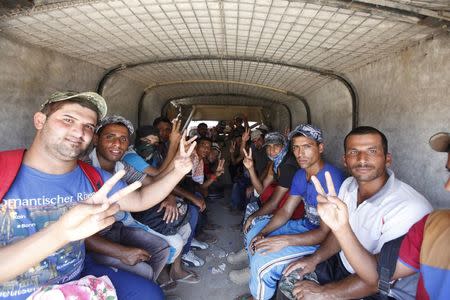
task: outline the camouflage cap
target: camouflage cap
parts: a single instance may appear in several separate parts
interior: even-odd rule
[[[41,106],[41,110],[48,104],[68,100],[75,98],[79,98],[84,99],[90,102],[97,107],[99,115],[99,119],[103,119],[106,115],[107,111],[107,106],[105,101],[103,97],[98,94],[94,92],[84,92],[67,91],[63,92],[56,92],[51,95]]]
[[[269,132],[265,137],[265,142],[263,146],[264,147],[270,144],[274,144],[286,146],[286,140],[284,136],[281,133],[277,132]]]
[[[96,128],[95,133],[98,133],[101,128],[107,125],[112,124],[122,124],[127,127],[128,131],[131,136],[134,132],[134,128],[131,122],[125,118],[119,115],[112,115],[104,118],[100,121]]]
[[[257,139],[261,137],[262,134],[263,136],[263,134],[260,130],[256,129],[252,131],[251,132],[251,136],[250,136],[252,141]]]

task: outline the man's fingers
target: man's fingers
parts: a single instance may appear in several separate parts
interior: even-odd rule
[[[193,141],[190,145],[190,146],[188,150],[185,155],[186,157],[190,157],[190,156],[194,150],[196,145],[196,141]]]
[[[196,135],[194,136],[188,140],[186,141],[186,145],[190,145],[194,140],[196,140],[198,136]]]
[[[248,158],[251,159],[252,159],[252,149],[250,146],[249,151],[249,153]]]
[[[114,186],[125,174],[126,173],[125,170],[121,170],[117,172],[116,172],[111,178],[104,182],[103,186],[99,189],[93,197],[97,198],[98,197],[106,197],[106,196],[111,190]],[[96,197],[94,196],[99,195]]]
[[[333,181],[331,175],[327,170],[325,173],[325,175],[326,181],[328,193],[329,196],[335,196],[337,195],[334,187]]]
[[[178,132],[180,128],[181,121],[177,119],[175,119],[173,127],[173,131],[176,132]]]
[[[319,195],[326,196],[326,194],[320,182],[317,178],[317,177],[313,175],[311,178],[312,181],[316,190]]]
[[[247,158],[248,156],[248,154],[246,150],[245,149],[244,147],[243,149],[242,149],[245,157]]]
[[[185,152],[186,135],[186,131],[185,130],[182,132],[182,136],[181,139],[179,143],[180,155],[181,153],[182,157]]]
[[[84,205],[87,206],[89,210],[90,209],[91,209],[91,213],[94,217],[97,220],[101,220],[110,216],[114,216],[120,209],[119,205],[115,204],[111,205],[105,204],[101,205]]]
[[[289,264],[287,268],[283,271],[283,275],[286,276],[287,276],[293,271],[299,268],[298,266],[297,268],[297,262],[292,262],[294,263]]]
[[[176,209],[173,215],[172,223],[173,222],[175,221],[178,220],[179,214],[178,209]]]
[[[122,198],[141,187],[142,185],[143,184],[139,181],[137,181],[120,190],[113,195],[108,199],[109,203],[114,203],[118,201]]]
[[[325,196],[318,194],[317,198],[318,204],[325,204],[329,202],[326,196]]]
[[[337,206],[338,209],[344,209],[346,208],[346,204],[343,202],[337,197],[333,196],[334,197],[328,197],[328,201],[332,203]]]

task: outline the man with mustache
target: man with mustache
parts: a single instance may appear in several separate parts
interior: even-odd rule
[[[356,273],[364,280],[369,283],[375,284],[379,283],[380,292],[395,297],[398,293],[397,281],[390,285],[391,280],[395,280],[419,273],[419,280],[417,286],[416,299],[447,299],[450,292],[450,278],[449,274],[450,256],[446,250],[450,240],[450,209],[437,210],[423,218],[409,229],[407,235],[384,245],[378,258],[374,257],[363,248],[350,227],[347,207],[339,198],[322,194],[318,198],[319,203],[318,210],[322,219],[333,231]],[[431,137],[429,143],[432,149],[438,152],[447,153],[446,171],[450,171],[450,133],[440,132]],[[450,192],[450,178],[447,178],[444,188]],[[394,259],[384,260],[386,256],[390,256]],[[316,185],[317,190],[321,190],[322,186]]]
[[[88,237],[113,223],[115,214],[119,208],[126,211],[140,211],[160,203],[192,167],[189,157],[195,146],[195,141],[186,152],[182,142],[178,156],[174,162],[174,167],[163,179],[136,191],[141,184],[136,182],[128,186],[118,180],[125,174],[122,170],[113,176],[99,169],[96,170],[104,184],[96,193],[94,187],[100,188],[101,183],[97,181],[92,183],[77,159],[88,147],[92,140],[97,122],[106,115],[107,108],[105,100],[98,94],[91,92],[57,92],[44,101],[39,112],[34,113],[33,123],[36,132],[33,142],[26,152],[13,182],[0,203],[0,224],[6,225],[0,227],[0,256],[2,260],[0,267],[0,297],[14,299],[24,299],[32,292],[43,286],[65,283],[88,274],[99,276],[107,274],[115,286],[119,299],[163,299],[162,291],[156,285],[133,274],[119,270],[115,272],[107,268],[95,264],[85,255],[84,238]],[[12,166],[10,161],[6,161],[4,170]]]
[[[432,210],[431,206],[424,197],[408,185],[397,179],[392,171],[387,168],[391,165],[392,158],[388,150],[388,143],[384,134],[375,128],[367,126],[362,126],[354,129],[347,135],[344,141],[344,164],[352,176],[344,181],[339,191],[339,198],[345,202],[349,211],[349,223],[358,240],[365,249],[372,255],[379,253],[384,244],[405,234],[411,226]],[[291,264],[284,272],[284,277],[279,285],[278,296],[283,299],[327,299],[334,298],[352,299],[359,298],[378,299],[379,295],[374,295],[377,291],[377,284],[367,284],[353,269],[335,234],[331,232],[313,255],[301,259]],[[336,193],[332,185],[328,185],[328,195],[336,197]],[[310,280],[304,280],[299,282],[307,273]]]

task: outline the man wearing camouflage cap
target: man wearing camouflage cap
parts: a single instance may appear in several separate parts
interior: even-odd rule
[[[92,251],[92,255],[97,262],[134,273],[150,280],[156,280],[166,263],[169,256],[169,245],[165,240],[158,236],[149,228],[133,219],[129,212],[120,211],[115,217],[117,222],[108,231],[89,237],[86,241],[87,249]],[[119,115],[111,115],[102,119],[97,127],[93,142],[95,146],[86,160],[89,164],[114,174],[121,170],[127,171],[122,180],[129,184],[139,181],[146,185],[151,183],[144,173],[139,172],[127,163],[121,160],[129,145],[131,136],[134,132],[134,127],[130,121]]]
[[[195,146],[195,142],[186,152],[182,143],[179,158],[175,160],[175,168],[162,180],[136,191],[140,184],[136,183],[127,187],[120,179],[123,174],[122,170],[113,176],[104,171],[96,169],[104,184],[97,193],[81,167],[77,159],[88,147],[92,140],[97,121],[105,116],[107,110],[105,100],[97,93],[58,92],[45,101],[39,112],[35,113],[33,121],[37,131],[31,147],[25,152],[21,165],[11,186],[6,187],[7,191],[0,205],[0,222],[10,226],[2,226],[0,234],[0,255],[2,259],[0,266],[0,293],[6,297],[18,296],[18,299],[24,299],[32,292],[45,285],[63,283],[76,279],[83,275],[92,274],[98,276],[108,274],[116,288],[119,298],[136,299],[163,299],[163,295],[158,286],[127,272],[115,272],[100,266],[94,266],[85,256],[83,239],[114,223],[114,215],[120,208],[129,211],[141,211],[162,201],[193,166],[189,157]],[[7,160],[6,169],[13,168],[12,161]],[[133,284],[139,285],[139,289],[135,290]]]

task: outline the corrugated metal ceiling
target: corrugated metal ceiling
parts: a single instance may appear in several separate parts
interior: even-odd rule
[[[0,31],[5,35],[41,47],[50,49],[91,63],[107,69],[123,64],[148,63],[123,70],[122,74],[139,81],[150,87],[162,85],[171,85],[170,89],[160,93],[169,99],[183,94],[187,96],[207,90],[213,93],[262,94],[276,101],[291,101],[286,98],[267,93],[268,87],[305,96],[333,79],[313,71],[318,69],[341,74],[345,74],[364,65],[445,30],[440,26],[448,21],[449,1],[377,1],[387,6],[377,6],[375,1],[269,1],[141,0],[116,0],[112,1],[35,1],[33,9],[4,10],[0,20]]]

